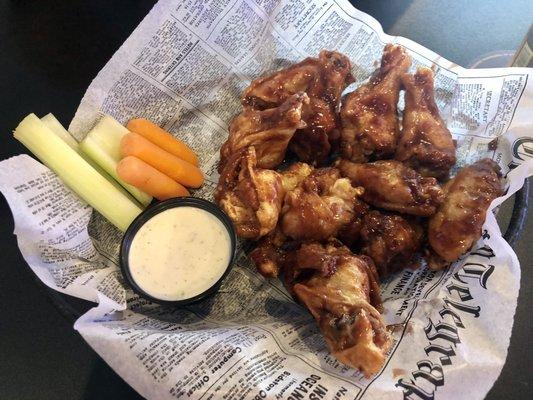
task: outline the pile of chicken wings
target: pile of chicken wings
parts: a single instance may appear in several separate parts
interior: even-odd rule
[[[380,313],[379,279],[404,268],[417,268],[425,262],[434,270],[445,268],[470,249],[479,238],[487,210],[492,200],[503,194],[500,169],[495,162],[483,159],[461,169],[454,178],[448,180],[450,170],[456,163],[455,144],[435,104],[433,70],[422,67],[410,75],[411,58],[402,46],[387,44],[384,50],[380,66],[366,83],[343,97],[342,93],[354,81],[349,58],[335,51],[322,51],[317,58],[311,58],[252,82],[242,95],[243,111],[230,123],[228,139],[221,149],[220,178],[214,198],[232,220],[239,237],[257,241],[257,245],[250,255],[260,273],[267,277],[282,277],[287,288],[298,301],[307,307],[316,320],[332,354],[340,361],[360,370],[366,377],[376,373],[383,365],[391,340]],[[400,119],[398,103],[401,90],[405,92],[405,107]]]

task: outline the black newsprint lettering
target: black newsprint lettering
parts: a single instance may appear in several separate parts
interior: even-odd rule
[[[465,327],[459,315],[454,311],[446,307],[443,307],[439,312],[440,316],[443,317],[447,316],[447,315],[451,316],[455,325],[460,328],[465,328]]]
[[[482,247],[478,249],[473,252],[471,252],[471,255],[475,255],[487,258],[489,259],[495,256],[495,254],[493,250],[489,247],[485,245],[485,246]]]
[[[318,400],[323,399],[326,395],[328,391],[327,388],[326,388],[320,384],[317,384],[317,385],[310,394],[309,396],[309,400]]]
[[[291,375],[290,372],[286,371],[284,371],[279,375],[270,383],[266,386],[265,390],[268,392],[274,388],[278,385],[282,383],[287,377]]]
[[[303,399],[305,398],[307,393],[311,391],[314,386],[322,377],[313,374],[303,380],[299,384],[291,393],[288,398],[288,400],[292,400]]]
[[[242,351],[240,347],[236,347],[229,351],[229,353],[225,355],[224,356],[211,370],[212,375],[213,374],[217,372],[219,370],[236,354],[241,352]]]
[[[400,294],[407,284],[411,278],[413,274],[413,272],[407,270],[405,271],[404,271],[402,276],[399,281],[393,289],[391,293],[394,294]]]
[[[512,147],[513,159],[509,165],[507,166],[511,169],[513,169],[520,165],[521,161],[525,161],[528,159],[533,158],[533,148],[531,145],[533,142],[533,138],[529,137],[520,137],[513,142]],[[520,160],[519,162],[515,161],[515,159]]]
[[[444,385],[444,376],[442,366],[438,364],[434,365],[431,361],[427,360],[422,360],[417,363],[418,370],[413,372],[413,376],[416,380],[417,378],[421,378],[425,379],[430,382],[437,387]]]
[[[430,344],[424,348],[425,352],[428,357],[431,352],[436,352],[441,354],[444,355],[440,357],[441,364],[444,365],[450,365],[452,364],[451,359],[452,356],[455,356],[455,351],[450,344],[445,347],[437,344]]]
[[[415,400],[413,399],[433,400],[437,389],[444,385],[444,372],[442,366],[451,366],[456,355],[456,349],[461,340],[459,329],[466,329],[464,315],[479,318],[481,311],[481,307],[474,303],[475,300],[471,290],[472,286],[477,284],[486,291],[488,281],[495,269],[494,265],[477,262],[466,262],[452,277],[450,281],[446,286],[448,293],[443,299],[444,305],[438,312],[441,318],[437,322],[428,316],[428,324],[423,328],[429,343],[423,348],[427,356],[434,354],[438,357],[439,362],[427,360],[417,361],[417,369],[412,372],[413,379],[407,378],[400,378],[395,386],[403,388],[403,399]],[[472,256],[489,259],[495,256],[494,251],[486,245],[471,253]]]
[[[208,382],[209,382],[209,376],[205,375],[203,375],[193,386],[192,385],[187,393],[188,398],[189,397],[191,397],[193,393],[201,388]]]
[[[409,305],[409,301],[408,300],[404,300],[402,303],[402,304],[396,313],[397,316],[401,316],[402,313],[407,309]]]
[[[475,317],[478,318],[481,310],[480,306],[474,306],[463,304],[459,302],[446,298],[444,298],[444,303],[445,301],[446,305],[450,305],[456,309],[460,311],[467,312],[471,314]]]
[[[403,388],[404,399],[411,399],[414,394],[418,398],[424,400],[434,400],[434,390],[430,392],[427,391],[421,387],[417,386],[413,380],[404,380],[402,377],[394,386]]]
[[[333,400],[339,400],[343,397],[348,393],[348,389],[342,386],[343,387],[340,387],[334,396]]]
[[[431,341],[438,339],[442,339],[450,342],[454,344],[460,343],[459,335],[456,326],[442,321],[440,321],[435,325],[432,320],[428,317],[428,324],[424,329],[427,338]]]
[[[414,395],[423,400],[434,400],[434,391],[438,387],[444,385],[444,376],[442,366],[438,364],[434,364],[428,360],[420,360],[417,364],[418,369],[412,373],[414,380],[404,380],[402,377],[395,386],[403,387],[404,391],[404,399],[410,399]],[[436,388],[430,392],[425,390],[422,386],[416,383],[419,378],[429,382]]]
[[[461,278],[473,278],[478,279],[481,286],[486,290],[486,283],[488,279],[494,270],[494,265],[486,265],[478,263],[467,263],[463,266],[462,270],[465,274],[460,274],[459,277],[455,276],[459,273],[454,274],[454,278],[458,279],[460,282],[465,283]]]
[[[463,285],[455,282],[452,282],[446,286],[446,288],[451,295],[453,291],[454,292],[457,293],[462,301],[466,301],[474,299],[470,293],[470,289],[467,285]]]
[[[267,393],[264,390],[260,390],[258,394],[255,395],[253,400],[259,400],[263,399],[267,397]]]

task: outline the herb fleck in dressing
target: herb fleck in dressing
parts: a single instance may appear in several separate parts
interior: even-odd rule
[[[132,242],[129,253],[129,267],[132,278],[141,289],[153,297],[163,300],[173,301],[187,299],[202,293],[216,283],[226,270],[231,256],[231,243],[229,234],[220,220],[209,212],[193,207],[176,207],[164,211],[149,219],[137,232]]]

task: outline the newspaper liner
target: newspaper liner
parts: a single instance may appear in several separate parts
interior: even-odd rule
[[[391,326],[394,342],[382,371],[369,380],[329,356],[325,343],[310,315],[291,299],[278,281],[268,281],[257,274],[244,253],[249,244],[241,242],[236,265],[216,296],[197,305],[180,309],[160,307],[137,298],[125,287],[117,265],[121,234],[64,186],[52,172],[28,156],[22,155],[0,162],[0,188],[13,212],[19,248],[28,264],[46,285],[64,293],[99,303],[79,319],[74,326],[97,353],[140,394],[151,399],[263,399],[384,399],[483,398],[496,380],[505,361],[520,282],[520,265],[514,252],[504,240],[493,214],[488,213],[482,236],[471,252],[446,271],[405,270],[382,284],[386,323]],[[436,100],[458,144],[459,166],[485,156],[496,160],[507,174],[508,194],[492,202],[494,208],[522,186],[524,179],[533,173],[530,147],[533,140],[533,70],[520,68],[480,70],[466,70],[409,40],[384,34],[379,23],[342,0],[297,2],[260,0],[209,1],[205,2],[161,0],[92,82],[69,129],[80,140],[105,112],[124,122],[133,117],[147,117],[188,142],[199,153],[202,168],[207,174],[207,184],[194,195],[210,199],[217,177],[215,170],[219,147],[227,137],[226,125],[240,109],[239,94],[251,79],[318,53],[321,48],[337,49],[351,57],[357,87],[375,69],[385,43],[393,41],[406,47],[413,58],[413,69],[423,64],[435,69]]]

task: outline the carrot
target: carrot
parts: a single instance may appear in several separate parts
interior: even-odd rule
[[[185,186],[196,188],[202,185],[204,178],[202,172],[195,166],[169,153],[136,133],[130,132],[122,137],[121,142],[121,152],[123,157],[130,156],[134,156],[142,160],[164,174]]]
[[[171,198],[185,196],[189,196],[188,190],[180,184],[138,158],[131,156],[123,158],[117,165],[116,170],[118,175],[122,180],[159,200],[165,200]]]
[[[186,144],[155,124],[145,119],[131,119],[127,125],[127,129],[142,136],[166,151],[196,166],[199,164],[197,156]]]

